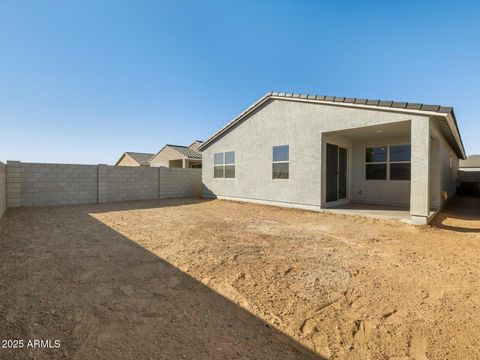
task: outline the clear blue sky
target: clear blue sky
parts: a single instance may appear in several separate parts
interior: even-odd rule
[[[454,106],[467,153],[480,153],[480,2],[203,2],[92,2],[0,2],[0,159],[42,162],[114,163],[123,151],[156,152],[166,143],[188,144],[195,139],[205,139],[269,90],[430,103]]]

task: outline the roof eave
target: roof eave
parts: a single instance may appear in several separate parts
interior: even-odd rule
[[[455,115],[453,109],[450,112],[445,114],[446,116],[447,121],[452,132],[458,145],[462,155],[461,159],[463,160],[467,159],[467,157],[463,142],[461,138],[460,132],[458,126]]]
[[[237,116],[218,131],[208,139],[201,144],[197,150],[197,151],[201,151],[205,148],[217,138],[243,118],[255,110],[259,106],[268,100],[272,96],[272,92],[269,92],[262,97],[249,107]]]
[[[117,161],[114,166],[117,166],[119,163],[123,158],[123,157],[127,155],[125,152],[124,152]]]

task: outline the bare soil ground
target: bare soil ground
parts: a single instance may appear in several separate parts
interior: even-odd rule
[[[57,349],[0,349],[0,358],[135,359],[480,359],[480,199],[464,198],[456,201],[440,215],[432,227],[413,227],[403,223],[215,200],[209,201],[191,199],[84,206],[12,209],[0,221],[0,339],[60,339],[61,347]]]

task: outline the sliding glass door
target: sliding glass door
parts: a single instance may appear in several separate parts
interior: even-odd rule
[[[347,173],[348,163],[347,149],[336,145],[327,143],[326,164],[326,202],[338,201],[347,197]]]

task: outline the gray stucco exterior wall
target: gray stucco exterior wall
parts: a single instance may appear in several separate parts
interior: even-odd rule
[[[422,115],[371,109],[272,99],[221,137],[203,149],[203,166],[202,179],[204,196],[224,198],[317,210],[327,206],[325,200],[326,186],[323,180],[326,170],[326,144],[330,142],[348,148],[348,201],[357,201],[387,204],[410,205],[412,217],[416,223],[427,223],[431,207],[439,207],[443,203],[442,192],[447,191],[451,197],[455,192],[456,175],[450,176],[450,159],[451,153],[454,170],[458,167],[458,158],[452,150],[428,115]],[[365,180],[365,146],[411,144],[411,180],[381,181]],[[343,130],[401,123],[408,125],[407,132],[380,140],[358,139],[341,135]],[[289,166],[290,176],[288,180],[272,180],[272,146],[289,145],[290,161]],[[235,151],[235,179],[214,179],[214,152]],[[432,162],[430,145],[436,139],[438,143],[438,183],[434,191],[431,185]]]
[[[432,142],[431,153],[432,154],[430,181],[431,182],[430,191],[431,201],[430,205],[432,209],[438,209],[446,202],[452,199],[455,195],[457,188],[458,179],[459,159],[455,152],[441,134],[436,125],[432,122],[431,127]]]
[[[203,180],[205,196],[217,196],[302,205],[308,208],[320,208],[322,193],[322,143],[328,141],[329,132],[367,126],[412,120],[428,121],[428,117],[424,117],[410,114],[392,113],[366,109],[359,109],[318,104],[273,100],[221,138],[203,150]],[[213,179],[213,153],[223,151],[235,151],[236,161],[236,179]],[[272,148],[276,145],[290,145],[290,180],[272,180]],[[390,189],[378,189],[386,194]],[[383,193],[378,195],[379,199],[384,197]]]

